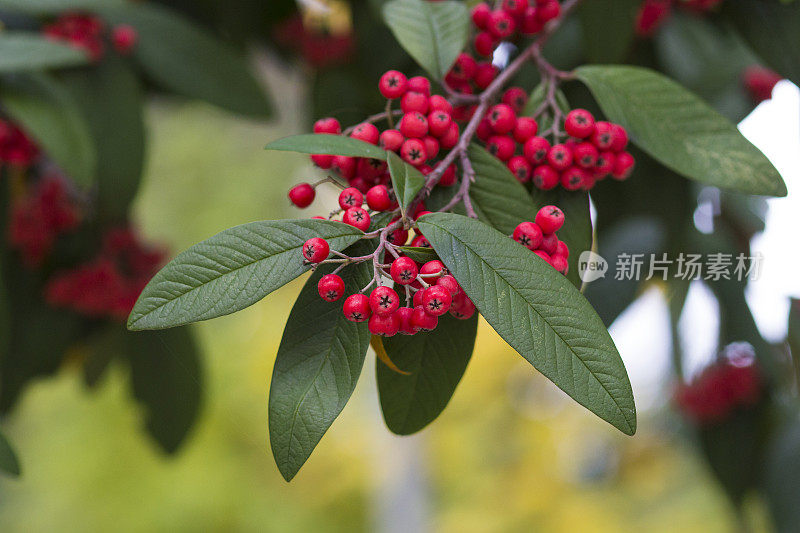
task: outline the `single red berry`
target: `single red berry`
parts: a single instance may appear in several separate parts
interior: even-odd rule
[[[546,262],[546,263],[551,264],[551,258],[549,254],[548,254],[544,251],[540,249],[534,250],[534,252],[537,255]]]
[[[497,39],[504,39],[510,37],[514,32],[516,28],[516,24],[514,18],[508,13],[502,10],[495,10],[490,15],[487,27],[488,31]]]
[[[489,19],[491,13],[491,9],[487,3],[483,2],[476,5],[472,10],[471,14],[473,23],[477,28],[482,29],[486,29]]]
[[[290,189],[288,196],[292,204],[299,208],[306,208],[312,203],[315,198],[315,190],[309,183],[301,183]]]
[[[429,97],[421,92],[409,91],[402,97],[401,104],[401,110],[406,114],[415,112],[424,114],[428,113],[429,107]]]
[[[453,121],[450,126],[446,134],[439,139],[441,149],[449,150],[455,147],[459,141],[460,135],[460,129],[457,123]]]
[[[562,241],[559,240],[556,250],[554,255],[559,255],[563,257],[568,259],[570,254],[569,248],[568,248],[567,244]]]
[[[588,111],[584,109],[574,109],[568,113],[565,122],[565,130],[570,136],[581,139],[591,136],[595,128],[595,120],[592,114]]]
[[[555,233],[550,233],[544,235],[539,249],[551,256],[556,252],[558,243],[559,241]]]
[[[561,7],[558,0],[546,0],[537,2],[537,16],[542,23],[546,23],[559,17],[561,12]]]
[[[348,321],[360,323],[368,320],[372,313],[369,303],[369,297],[363,294],[358,293],[350,296],[345,300],[343,307],[343,313]]]
[[[476,130],[476,137],[480,140],[484,142],[488,142],[491,137],[495,134],[494,130],[488,118],[486,117],[480,121]]]
[[[380,286],[373,290],[370,296],[370,306],[373,312],[374,313],[382,316],[386,316],[395,312],[399,306],[400,299],[397,293],[391,288],[384,286]]]
[[[401,285],[407,285],[416,280],[419,270],[415,261],[408,257],[399,257],[393,261],[390,271],[390,275],[395,282]]]
[[[439,152],[440,148],[440,144],[438,140],[433,136],[427,135],[422,140],[424,144],[426,153],[427,159],[435,159]],[[429,172],[423,172],[426,176]]]
[[[528,100],[528,96],[525,90],[520,87],[511,87],[506,90],[502,97],[502,102],[507,105],[508,105],[518,114],[522,112],[526,105]]]
[[[319,279],[318,286],[318,291],[321,298],[329,302],[334,302],[339,300],[343,296],[345,289],[345,284],[340,276],[333,274],[328,274]]]
[[[593,169],[596,165],[599,153],[596,147],[591,142],[581,142],[574,147],[573,154],[574,163],[584,169]]]
[[[414,309],[409,307],[400,307],[395,313],[399,318],[400,323],[399,330],[400,333],[406,335],[413,335],[420,331],[419,327],[414,325],[413,320]]]
[[[483,57],[492,57],[494,50],[497,45],[497,41],[493,35],[487,31],[482,31],[477,34],[474,40],[474,47],[477,54]],[[477,71],[476,76],[477,78]]]
[[[341,126],[338,120],[334,118],[324,118],[315,122],[313,129],[314,133],[321,134],[342,134]]]
[[[395,245],[400,246],[405,245],[408,239],[409,233],[407,230],[401,228],[394,231],[387,237],[387,241]]]
[[[501,5],[503,10],[513,16],[521,16],[527,8],[528,8],[529,4],[528,0],[503,0]]]
[[[455,184],[457,180],[456,169],[455,165],[451,165],[443,172],[438,185],[442,186],[447,187],[451,186]]]
[[[308,240],[303,244],[302,253],[304,259],[312,263],[318,263],[326,259],[330,252],[330,248],[328,242],[321,238],[316,237]]]
[[[135,46],[138,40],[138,34],[135,28],[129,25],[123,25],[114,26],[112,33],[112,43],[117,52],[123,55],[128,54]]]
[[[421,76],[417,76],[409,79],[408,90],[418,92],[423,94],[428,97],[430,96],[431,92],[431,86],[430,81],[425,77]]]
[[[400,316],[395,313],[385,315],[373,314],[370,318],[368,324],[368,328],[371,334],[387,337],[391,337],[395,335],[399,332],[400,324]]]
[[[567,146],[563,144],[557,144],[550,149],[547,155],[547,162],[554,170],[563,171],[570,167],[573,161],[573,157],[571,149]]]
[[[511,132],[514,128],[516,124],[516,114],[512,107],[506,104],[497,104],[490,109],[488,115],[489,122],[496,133],[501,134],[505,134]]]
[[[493,155],[502,161],[508,161],[514,154],[516,147],[513,138],[507,135],[495,135],[490,138],[486,149]]]
[[[434,111],[429,114],[427,118],[430,134],[436,137],[442,137],[448,132],[452,119],[450,113],[443,111]]]
[[[476,307],[470,298],[462,291],[461,293],[454,297],[451,305],[450,314],[456,318],[462,320],[466,320],[472,317],[476,311]]]
[[[531,250],[535,250],[541,246],[543,235],[542,229],[535,223],[526,221],[519,224],[515,229],[512,236],[513,240],[521,244]]]
[[[325,154],[315,154],[310,156],[312,163],[319,168],[325,170],[329,169],[333,166],[334,156]]]
[[[545,137],[534,136],[526,141],[523,147],[523,153],[527,160],[533,165],[538,165],[544,162],[551,148],[550,142]]]
[[[555,205],[549,205],[541,208],[537,213],[535,220],[536,223],[541,229],[544,234],[552,234],[558,231],[563,226],[565,219],[563,211]]]
[[[380,146],[385,150],[393,152],[399,150],[405,138],[400,131],[394,129],[390,129],[382,132],[380,136]]]
[[[350,187],[343,190],[340,194],[338,200],[339,205],[344,211],[352,207],[360,207],[363,202],[363,195],[359,190],[353,187]]]
[[[589,174],[581,168],[572,166],[563,171],[560,178],[561,185],[568,191],[574,191],[583,188],[588,188],[588,184]]]
[[[605,121],[600,121],[595,124],[595,130],[591,137],[592,142],[600,151],[610,150],[614,140],[612,132],[612,124]]]
[[[370,216],[367,211],[360,207],[351,207],[346,210],[343,216],[343,222],[364,231],[368,229],[371,223]]]
[[[516,122],[513,132],[513,136],[516,142],[520,144],[524,144],[530,139],[534,137],[538,131],[538,124],[536,120],[530,117],[519,117]]]
[[[621,152],[625,150],[628,144],[629,140],[628,134],[624,127],[617,124],[612,124],[611,128],[612,142],[611,146],[611,150],[615,152]]]
[[[537,188],[543,190],[550,190],[556,187],[560,182],[560,176],[553,168],[548,165],[540,165],[533,170],[532,175],[532,181]]]
[[[434,316],[440,316],[446,313],[449,309],[452,302],[452,297],[450,292],[443,287],[436,285],[424,289],[422,299],[422,305],[425,312]]]
[[[453,108],[452,104],[444,97],[440,95],[432,95],[429,100],[429,110],[431,114],[438,111],[444,112],[448,114],[452,114]]]
[[[428,159],[424,143],[419,139],[409,139],[405,141],[401,147],[401,156],[403,160],[414,166],[417,166],[422,164]]]
[[[407,138],[421,138],[427,135],[429,128],[427,118],[421,112],[414,112],[410,113],[407,113],[402,117],[399,125],[399,129],[403,136]]]
[[[412,319],[412,325],[420,331],[432,331],[438,326],[438,316],[432,315],[426,312],[423,305],[419,305],[415,307]],[[418,291],[417,295],[423,293],[423,291]]]
[[[509,169],[515,177],[520,183],[526,183],[530,181],[531,177],[532,168],[529,162],[522,156],[514,156],[508,161],[507,165]]]
[[[616,155],[609,151],[604,151],[599,154],[595,168],[594,176],[598,179],[603,179],[613,171],[616,159]]]
[[[637,35],[641,37],[651,37],[657,31],[670,15],[672,7],[672,3],[664,0],[645,0],[641,5],[637,14],[634,26]]]
[[[780,75],[768,68],[758,65],[754,65],[746,68],[742,75],[744,84],[753,100],[758,103],[771,99],[774,88],[782,79]]]
[[[374,211],[387,211],[392,207],[393,201],[388,188],[384,185],[376,185],[368,190],[366,194],[366,199],[368,207]]]
[[[448,75],[452,77],[453,79],[461,81],[469,81],[474,77],[477,67],[477,63],[473,57],[466,53],[461,53],[456,60]]]
[[[522,15],[520,25],[520,32],[525,35],[534,35],[540,32],[543,28],[544,24],[538,17],[538,9],[530,5]]]
[[[427,248],[431,248],[429,241],[422,235],[418,235],[412,240],[411,245],[413,247]]]
[[[462,292],[462,289],[460,285],[457,281],[453,275],[447,274],[437,279],[435,285],[443,287],[448,290],[453,298],[454,298]]]
[[[629,152],[622,152],[616,156],[612,172],[612,177],[617,180],[621,181],[627,179],[633,171],[635,164],[635,159]]]
[[[380,133],[377,127],[373,124],[365,122],[356,126],[350,136],[352,138],[364,141],[370,144],[377,145],[380,137]]]
[[[408,80],[404,74],[395,70],[390,70],[381,76],[379,83],[379,90],[384,97],[388,99],[394,99],[402,97],[406,92],[408,85]]]
[[[490,62],[484,62],[479,64],[473,81],[479,89],[484,90],[492,83],[499,73],[499,69]]]
[[[569,268],[569,264],[567,258],[556,254],[551,256],[550,263],[556,270],[562,274],[567,275]]]
[[[343,178],[348,179],[355,177],[357,165],[356,157],[342,156],[338,155],[333,158],[332,168],[338,172]]]
[[[444,265],[440,260],[434,260],[424,263],[420,269],[420,274],[427,283],[432,283],[434,279],[447,273],[446,267]]]

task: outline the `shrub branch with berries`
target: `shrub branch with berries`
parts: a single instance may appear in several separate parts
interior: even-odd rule
[[[504,0],[493,7],[481,2],[471,11],[456,1],[392,0],[383,7],[384,19],[398,41],[430,76],[409,76],[392,69],[375,81],[386,108],[345,129],[334,117],[316,121],[313,133],[273,141],[267,149],[307,153],[324,178],[292,187],[288,198],[300,209],[313,204],[318,187],[335,187],[341,192],[328,218],[255,222],[228,229],[180,254],[152,279],[129,316],[129,329],[161,329],[226,315],[248,306],[309,270],[313,271],[291,312],[277,356],[269,398],[270,441],[279,469],[287,480],[294,477],[353,393],[371,342],[378,353],[377,372],[381,406],[388,427],[399,435],[417,432],[438,416],[447,404],[472,355],[479,314],[526,360],[576,401],[627,435],[636,432],[636,411],[626,370],[605,325],[582,293],[577,264],[581,253],[593,248],[589,200],[597,183],[609,178],[621,182],[634,175],[635,159],[628,141],[661,166],[692,180],[750,194],[785,195],[785,184],[767,159],[740,134],[735,126],[700,99],[667,77],[642,67],[590,65],[564,72],[549,62],[546,45],[580,4],[580,0]],[[579,82],[588,88],[604,117],[569,105],[561,88]],[[528,70],[540,79],[538,87],[522,87],[516,82]]]

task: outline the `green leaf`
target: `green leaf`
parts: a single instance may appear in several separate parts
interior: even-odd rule
[[[73,48],[46,38],[38,34],[18,32],[0,32],[0,73],[4,73],[70,67],[88,63],[88,56],[80,50]]]
[[[313,237],[326,238],[332,250],[342,250],[360,239],[364,233],[354,227],[338,222],[309,219],[253,222],[228,229],[184,251],[163,268],[148,284],[140,296],[128,320],[128,328],[132,330],[159,329],[172,327],[226,315],[252,305],[273,291],[294,279],[310,268],[303,264],[301,249],[305,241]]]
[[[793,298],[790,301],[790,310],[787,330],[788,332],[787,339],[795,369],[797,382],[800,384],[800,300]],[[2,327],[0,324],[0,332]]]
[[[587,85],[607,117],[627,128],[633,142],[661,163],[686,177],[703,183],[750,194],[785,196],[787,191],[781,176],[767,158],[741,134],[735,126],[696,96],[665,76],[645,68],[626,66],[584,66],[576,70],[577,77]]]
[[[188,328],[178,328],[166,331],[128,333],[126,353],[131,369],[131,384],[134,397],[145,406],[146,429],[166,453],[175,453],[183,442],[199,416],[201,403],[203,374],[197,346]]]
[[[290,314],[276,358],[269,395],[269,430],[271,446],[276,463],[283,476],[288,482],[294,477],[347,403],[359,378],[371,337],[366,323],[352,323],[343,316],[341,302],[327,303],[319,297],[317,286],[319,279],[334,270],[329,264],[318,269],[306,283]],[[368,283],[372,276],[370,263],[366,262],[345,268],[341,273],[348,291],[357,291]],[[369,246],[365,242],[356,247],[359,255],[369,253]]]
[[[357,139],[338,135],[318,134],[302,134],[279,139],[268,144],[265,149],[269,150],[290,151],[311,154],[323,154],[356,157],[364,157],[383,160],[387,159],[387,152],[378,147]]]
[[[0,10],[19,11],[39,15],[57,15],[67,11],[92,11],[103,8],[123,5],[124,0],[0,0]]]
[[[398,248],[401,253],[409,257],[415,261],[422,263],[437,259],[438,257],[436,253],[432,248],[422,247],[402,246]]]
[[[406,163],[398,156],[391,152],[387,152],[387,160],[393,187],[404,218],[406,215],[406,211],[408,207],[425,184],[425,176],[419,171]]]
[[[790,533],[795,532],[800,521],[800,508],[797,504],[797,495],[800,491],[800,421],[795,419],[786,425],[778,432],[768,447],[763,472],[764,496],[771,513],[777,533]]]
[[[729,0],[724,3],[723,11],[742,36],[767,65],[796,84],[800,85],[800,49],[797,45],[800,40],[800,4],[784,5],[773,0]]]
[[[89,127],[75,102],[63,86],[54,79],[43,74],[36,74],[17,79],[0,87],[0,99],[7,113],[25,129],[42,147],[47,154],[78,184],[86,186],[93,181],[96,168],[96,153]]]
[[[14,450],[9,442],[2,432],[0,432],[0,471],[14,477],[19,477],[21,473],[21,466]]]
[[[417,223],[421,230],[488,322],[508,343],[538,370],[576,401],[628,435],[636,432],[636,414],[631,386],[623,363],[613,341],[599,317],[585,298],[570,282],[536,255],[499,232],[476,220],[454,214],[436,213],[422,216]]]
[[[534,89],[529,96],[528,101],[522,113],[523,116],[533,116],[535,113],[544,102],[546,97],[546,85],[540,82]],[[570,110],[570,106],[565,95],[561,89],[557,89],[555,95],[556,101],[560,108],[566,115]],[[541,123],[538,130],[542,131],[548,127]]]
[[[388,428],[396,434],[407,435],[417,432],[437,418],[447,405],[463,375],[473,352],[477,331],[478,313],[468,320],[459,320],[449,315],[440,317],[438,326],[434,331],[411,336],[401,335],[384,339],[383,344],[390,359],[402,370],[411,373],[404,376],[392,370],[380,361],[376,361],[377,382],[383,416]]]
[[[470,197],[477,215],[483,221],[509,236],[520,222],[534,220],[537,209],[525,187],[519,183],[507,167],[498,159],[492,155],[483,148],[476,145],[471,145],[468,152],[469,158],[475,172],[476,179],[470,188]]]
[[[253,75],[247,62],[240,52],[227,43],[169,9],[157,6],[151,3],[135,3],[112,9],[105,9],[100,11],[110,24],[129,24],[136,28],[139,38],[133,53],[147,74],[162,87],[191,98],[198,98],[233,112],[258,118],[270,116],[270,106],[262,88]]]
[[[636,13],[641,3],[637,0],[592,0],[581,5],[579,12],[579,18],[583,31],[583,47],[589,61],[593,63],[620,62],[625,59],[634,41],[634,34]]]
[[[97,208],[101,219],[112,223],[127,220],[129,207],[138,190],[144,165],[145,136],[143,110],[143,92],[138,77],[123,61],[110,55],[92,69],[65,74],[64,80],[87,119],[97,150]]]
[[[384,4],[383,11],[384,19],[401,46],[424,68],[437,80],[443,79],[467,43],[470,22],[467,8],[463,3],[454,1],[428,2],[424,0],[393,0]]]

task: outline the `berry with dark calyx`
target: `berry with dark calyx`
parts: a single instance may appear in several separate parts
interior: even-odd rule
[[[413,166],[418,166],[424,163],[428,159],[424,143],[419,139],[407,139],[401,147],[401,158],[405,161]]]
[[[385,315],[373,314],[370,318],[368,324],[369,331],[374,335],[389,337],[396,335],[399,331],[400,325],[400,316],[395,313]]]
[[[393,204],[393,201],[388,188],[384,185],[376,185],[368,190],[366,194],[366,200],[369,208],[374,211],[386,211],[390,210]]]
[[[313,128],[313,132],[319,134],[341,134],[342,132],[341,126],[338,120],[334,118],[324,118],[315,122]]]
[[[129,54],[135,46],[138,40],[138,34],[135,28],[129,25],[124,24],[113,27],[111,39],[114,47],[117,52],[123,55]]]
[[[514,154],[516,146],[513,138],[507,135],[494,135],[489,140],[487,147],[487,151],[502,161],[508,161]]]
[[[543,239],[543,233],[541,228],[535,223],[527,221],[519,224],[515,229],[512,235],[513,240],[521,244],[530,250],[534,250],[540,247]]]
[[[399,333],[406,335],[413,335],[420,331],[420,328],[414,324],[413,319],[414,309],[410,307],[401,307],[394,313],[398,317],[400,322],[399,329]]]
[[[302,254],[305,260],[312,263],[318,263],[326,259],[330,252],[330,248],[328,242],[321,238],[316,237],[308,240],[304,243],[302,250]]]
[[[516,24],[514,18],[506,12],[502,10],[496,10],[491,13],[488,21],[487,28],[490,33],[497,39],[504,39],[510,37],[514,32],[516,28]]]
[[[490,109],[488,115],[489,122],[494,130],[499,134],[505,134],[513,131],[516,124],[516,113],[512,107],[506,104],[497,104]]]
[[[338,199],[339,206],[344,210],[346,210],[352,207],[360,207],[363,202],[363,195],[359,190],[353,187],[348,187],[341,192]]]
[[[592,114],[588,111],[584,109],[574,109],[568,113],[565,122],[565,130],[567,134],[575,138],[584,139],[592,135],[595,129],[595,120]]]
[[[438,277],[446,274],[447,270],[443,263],[439,260],[433,260],[425,263],[420,267],[419,274],[426,282],[431,283]]]
[[[394,152],[400,149],[405,139],[401,132],[395,129],[384,130],[380,135],[379,144],[385,150]]]
[[[429,128],[426,116],[418,112],[411,113],[406,113],[401,119],[399,126],[399,130],[404,137],[408,138],[421,138],[428,134]]]
[[[400,299],[397,293],[391,288],[384,286],[380,286],[373,290],[369,298],[370,306],[374,314],[385,316],[389,315],[395,312],[399,306]]]
[[[420,331],[432,331],[438,326],[438,316],[427,313],[423,305],[419,305],[414,308],[414,312],[412,316],[412,325]],[[422,291],[418,291],[418,295],[424,292]]]
[[[387,241],[395,245],[400,246],[405,245],[408,239],[409,233],[407,230],[400,228],[391,233],[387,238]]]
[[[315,200],[315,189],[309,183],[301,183],[290,189],[288,196],[292,204],[299,208],[306,208]]]
[[[423,94],[428,97],[430,96],[431,92],[431,84],[427,77],[421,76],[416,76],[408,79],[408,90],[418,92]]]
[[[549,141],[543,137],[535,136],[526,141],[523,147],[523,154],[530,163],[534,165],[538,165],[544,162],[551,148],[551,145]]]
[[[346,210],[343,216],[343,222],[363,231],[366,231],[369,227],[371,223],[371,219],[369,213],[361,207],[351,207]]]
[[[534,137],[538,131],[538,124],[535,119],[528,117],[519,117],[516,122],[513,132],[513,136],[516,141],[521,144],[525,143],[530,139]]]
[[[404,74],[395,70],[391,70],[382,75],[379,82],[379,90],[384,97],[388,99],[396,99],[401,97],[406,93],[408,85],[408,80]]]
[[[419,270],[415,261],[408,257],[400,257],[394,260],[390,268],[390,274],[392,278],[397,284],[404,285],[410,284],[416,280]]]
[[[598,179],[604,178],[612,172],[614,168],[616,160],[616,155],[609,151],[604,151],[599,154],[595,167],[594,175]]]
[[[508,161],[507,166],[519,183],[526,183],[530,181],[532,169],[530,164],[527,159],[522,156],[514,156]]]
[[[611,150],[615,152],[621,152],[625,150],[629,142],[629,138],[626,130],[621,126],[617,124],[612,124],[611,129],[612,139]]]
[[[535,218],[535,222],[541,229],[544,234],[552,234],[558,231],[563,226],[565,219],[563,211],[555,205],[549,205],[541,208],[537,213]]]
[[[437,285],[435,285],[423,290],[422,301],[422,305],[425,312],[434,316],[440,316],[446,313],[450,308],[452,301],[451,293],[445,288]]]
[[[612,123],[601,121],[595,124],[595,130],[591,137],[592,143],[601,151],[610,150],[615,138],[612,133]]]
[[[551,148],[547,155],[547,163],[557,171],[564,171],[572,165],[573,159],[572,150],[567,145],[561,144],[557,144]]]
[[[621,181],[627,179],[633,171],[635,164],[635,159],[629,152],[622,152],[616,156],[611,174],[614,179]]]
[[[318,283],[318,291],[321,298],[326,301],[331,302],[337,301],[343,296],[345,289],[345,284],[341,277],[335,274],[328,274],[321,278]]]
[[[522,112],[526,105],[528,100],[528,94],[522,87],[511,87],[505,91],[501,99],[502,103],[508,105],[518,114]]]
[[[484,2],[478,4],[472,9],[471,13],[472,21],[475,26],[480,29],[486,29],[491,11],[492,11],[488,4]]]
[[[443,287],[448,290],[453,298],[454,298],[462,292],[461,287],[453,275],[447,274],[437,279],[435,285]]]
[[[457,58],[452,68],[448,74],[448,76],[459,81],[470,81],[474,75],[477,68],[477,63],[471,55],[462,52]]]
[[[544,235],[539,249],[551,256],[557,251],[557,246],[559,241],[557,237],[554,233],[550,233]]]
[[[561,173],[560,182],[562,187],[569,191],[575,191],[584,188],[589,188],[589,174],[584,170],[578,167],[570,167]]]
[[[560,182],[560,177],[558,173],[548,165],[541,165],[533,169],[532,176],[532,181],[537,188],[541,190],[550,190],[556,187]]]
[[[402,97],[401,104],[401,109],[405,114],[414,113],[418,113],[427,114],[429,110],[429,98],[427,95],[420,92],[413,91],[409,91]]]
[[[456,318],[462,320],[466,320],[472,317],[476,311],[476,307],[470,298],[462,291],[457,295],[453,299],[449,313]]]
[[[556,270],[562,274],[567,275],[569,268],[569,264],[567,258],[557,254],[551,256],[550,263]]]
[[[581,142],[574,147],[573,152],[573,160],[576,165],[584,169],[593,169],[596,165],[599,154],[598,150],[592,143],[586,142]]]
[[[508,13],[514,16],[521,16],[529,6],[528,0],[502,0],[501,8]]]
[[[450,113],[441,110],[439,111],[434,111],[428,115],[427,120],[430,134],[436,137],[442,137],[448,132],[452,119]]]
[[[349,296],[346,299],[343,306],[343,313],[348,321],[360,323],[368,320],[372,313],[369,302],[369,297],[363,294],[358,293]]]
[[[376,126],[370,123],[365,122],[357,125],[349,137],[366,142],[370,144],[377,145],[380,137],[380,133]]]
[[[418,235],[412,240],[411,245],[413,247],[427,248],[431,248],[429,241],[422,235]]]

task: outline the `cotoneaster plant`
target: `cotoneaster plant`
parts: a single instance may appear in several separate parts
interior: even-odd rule
[[[391,0],[383,8],[384,20],[402,46],[429,75],[409,76],[392,69],[374,82],[387,103],[384,110],[346,129],[334,118],[319,119],[313,133],[276,140],[266,148],[309,154],[314,165],[328,174],[318,182],[298,184],[289,191],[290,202],[301,209],[313,204],[318,186],[339,187],[338,205],[328,218],[252,222],[228,229],[180,254],[154,277],[138,300],[127,322],[131,330],[168,328],[230,314],[248,306],[308,271],[312,271],[290,314],[277,355],[269,397],[269,431],[272,450],[282,475],[292,480],[346,404],[358,380],[370,343],[377,353],[377,384],[386,426],[397,434],[414,434],[435,419],[447,405],[472,355],[479,314],[526,360],[581,405],[629,436],[636,432],[636,408],[624,364],[601,319],[582,294],[577,265],[579,254],[594,247],[588,192],[602,179],[626,180],[634,173],[635,161],[628,149],[629,141],[660,164],[689,179],[745,193],[785,196],[785,183],[767,159],[733,125],[696,96],[665,76],[642,67],[593,65],[562,72],[548,61],[543,48],[581,1],[505,0],[494,8],[482,3],[471,11],[457,1]],[[588,88],[605,117],[570,107],[560,87],[565,83],[581,83]],[[534,69],[542,82],[534,88],[515,84],[524,69]]]

